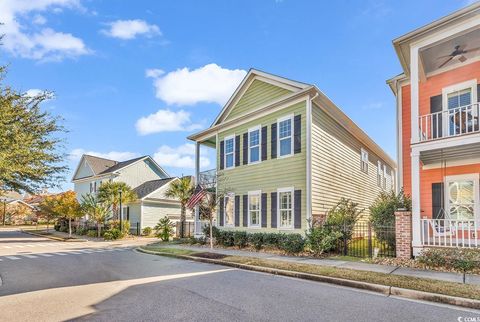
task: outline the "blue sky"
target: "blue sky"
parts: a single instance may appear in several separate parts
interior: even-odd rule
[[[55,97],[44,104],[44,108],[65,119],[64,124],[69,130],[66,140],[67,164],[74,169],[81,154],[86,152],[120,160],[147,154],[152,156],[172,175],[193,174],[193,145],[186,140],[186,135],[209,126],[248,69],[252,67],[300,81],[315,84],[382,147],[395,158],[395,121],[394,98],[384,80],[402,72],[391,43],[392,39],[472,3],[466,0],[378,1],[297,1],[289,0],[235,1],[191,1],[37,0],[0,0],[0,33],[4,33],[0,62],[9,64],[8,82],[18,89],[33,94],[39,90],[55,91]],[[202,160],[204,168],[214,168],[213,153],[206,151]],[[64,188],[71,188],[69,172]]]

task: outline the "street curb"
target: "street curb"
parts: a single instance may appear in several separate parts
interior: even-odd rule
[[[66,239],[59,237],[44,235],[36,233],[31,231],[25,230],[20,230],[24,233],[32,235],[39,237],[42,237],[53,240],[67,242],[85,242],[88,240],[74,238],[70,239]]]
[[[427,301],[458,306],[474,309],[480,309],[480,301],[471,299],[457,297],[402,288],[358,281],[299,272],[249,265],[229,262],[221,260],[197,257],[186,255],[179,255],[161,252],[151,251],[137,247],[137,251],[148,254],[190,260],[205,263],[216,264],[241,269],[297,278],[314,281],[327,283],[370,291],[390,296],[391,295],[410,299]]]

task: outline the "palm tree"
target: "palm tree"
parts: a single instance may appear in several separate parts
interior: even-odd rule
[[[85,214],[89,215],[92,220],[96,222],[97,228],[97,237],[101,238],[101,226],[106,220],[109,213],[109,208],[106,204],[99,201],[95,195],[89,193],[89,194],[82,196],[81,207]]]
[[[106,182],[101,184],[97,194],[97,197],[100,202],[111,206],[113,215],[118,220],[118,206],[120,203],[124,204],[129,203],[135,201],[137,197],[136,193],[132,190],[130,186],[123,182]],[[121,192],[121,201],[120,198],[120,190]]]
[[[186,219],[186,205],[191,197],[194,189],[192,184],[191,177],[186,176],[181,178],[170,183],[168,190],[165,193],[166,197],[174,198],[180,201],[181,207],[181,212],[180,223],[181,221],[180,235],[183,239],[184,235],[184,227]]]

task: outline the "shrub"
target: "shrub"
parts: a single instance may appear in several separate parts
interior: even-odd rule
[[[480,267],[480,250],[476,249],[441,248],[428,248],[423,250],[421,254],[416,260],[428,267],[452,269],[463,272],[467,272],[479,267]]]
[[[265,233],[263,236],[263,242],[265,246],[274,247],[278,247],[278,245],[282,235],[284,234],[280,233]]]
[[[248,239],[249,244],[253,246],[256,250],[260,250],[263,246],[264,244],[264,235],[266,234],[262,233],[258,232],[259,233],[255,233],[249,234]]]
[[[84,227],[80,227],[76,229],[76,234],[79,235],[83,235],[87,234],[88,230],[88,228]]]
[[[173,235],[174,229],[174,225],[170,220],[168,217],[163,217],[165,218],[160,219],[156,226],[154,227],[156,234],[156,236],[162,240],[163,241],[169,241],[170,236]]]
[[[343,235],[341,237],[346,241],[351,239],[352,237],[354,227],[359,217],[363,211],[363,209],[358,209],[358,203],[353,202],[349,199],[341,198],[341,200],[331,209],[327,212],[327,216],[325,224],[326,233],[339,232]]]
[[[344,235],[339,231],[333,230],[326,226],[315,226],[310,228],[306,235],[306,244],[309,248],[315,255],[320,255],[329,252],[333,250],[337,247],[339,241]]]
[[[234,246],[234,236],[233,231],[220,230],[217,239],[216,239],[218,244],[228,247]]]
[[[294,233],[292,234],[285,234],[280,238],[278,246],[279,248],[287,253],[291,254],[295,254],[303,251],[304,249],[305,241],[303,237],[299,234]]]
[[[90,237],[97,237],[97,231],[95,230],[88,230],[86,233],[87,236]]]
[[[142,234],[145,236],[150,236],[152,233],[152,228],[150,227],[145,227],[144,229],[143,227]]]
[[[406,197],[402,189],[397,195],[394,191],[388,192],[381,192],[373,204],[369,207],[371,216],[370,217],[370,221],[374,230],[377,239],[381,242],[385,242],[388,246],[393,247],[395,244],[395,235],[385,230],[385,227],[392,227],[395,223],[395,217],[394,213],[399,209],[403,208],[407,210],[411,210],[411,198],[407,196]]]
[[[68,227],[66,226],[61,226],[59,229],[60,232],[64,232],[64,233],[68,232]]]
[[[247,232],[243,231],[235,231],[233,234],[234,245],[240,248],[243,248],[247,246],[248,242],[248,237]]]
[[[220,231],[217,227],[213,226],[212,228],[212,232],[213,238],[217,239],[219,237]],[[203,228],[203,233],[207,238],[210,237],[210,227],[209,225],[205,225]]]
[[[110,228],[110,229],[104,232],[103,236],[105,240],[116,240],[123,237],[122,232],[117,228]]]

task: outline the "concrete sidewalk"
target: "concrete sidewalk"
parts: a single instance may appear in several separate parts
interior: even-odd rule
[[[457,273],[445,272],[408,268],[398,266],[394,266],[374,264],[352,261],[348,261],[332,259],[322,259],[303,257],[285,256],[261,252],[255,252],[244,250],[237,250],[216,248],[212,249],[204,247],[181,245],[165,245],[164,247],[179,248],[202,252],[209,252],[235,256],[244,256],[275,260],[326,266],[376,272],[388,274],[409,276],[421,278],[425,278],[460,283],[480,285],[480,275]]]

